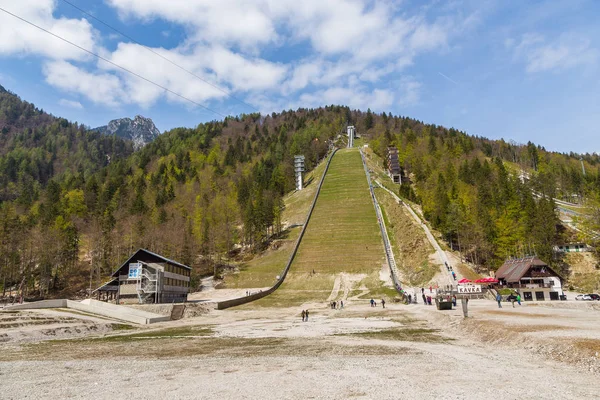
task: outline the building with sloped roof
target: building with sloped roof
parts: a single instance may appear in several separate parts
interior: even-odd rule
[[[190,267],[169,259],[145,249],[139,249],[122,264],[112,275],[112,279],[97,289],[98,296],[109,293],[111,298],[116,296],[116,303],[168,303],[185,302],[189,291],[191,274]]]
[[[562,293],[561,279],[557,273],[543,261],[536,257],[526,257],[524,258],[513,258],[506,261],[498,270],[495,275],[501,286],[511,288],[518,292],[525,301],[538,300],[536,301],[551,300],[559,300]]]

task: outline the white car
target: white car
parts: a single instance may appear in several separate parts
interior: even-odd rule
[[[584,300],[591,301],[592,299],[589,295],[585,294],[580,294],[575,297],[576,300]]]

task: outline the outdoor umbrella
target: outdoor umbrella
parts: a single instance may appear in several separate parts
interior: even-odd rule
[[[464,278],[461,279],[457,282],[460,284],[471,283],[472,281],[468,279]]]

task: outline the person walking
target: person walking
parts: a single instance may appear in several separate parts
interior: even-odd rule
[[[521,306],[521,297],[519,293],[517,293],[516,300],[519,306]]]
[[[423,304],[426,305],[427,305],[427,302],[425,294],[422,294]]]
[[[511,303],[513,308],[515,308],[515,306],[516,296],[513,294],[512,293],[510,297]]]
[[[382,308],[385,308],[385,300],[383,299],[381,299]]]
[[[424,296],[425,289],[423,288],[421,288],[421,291]]]
[[[303,323],[305,320],[306,314],[305,310],[302,310],[301,314],[302,320]]]
[[[375,307],[375,302],[372,298],[370,301],[370,303],[371,307]]]
[[[305,312],[305,322],[308,322],[309,316],[309,312],[307,309]]]
[[[502,296],[498,293],[496,297],[496,301],[497,301],[499,309],[500,308],[502,308],[501,302],[502,300]]]
[[[452,302],[454,307],[458,306],[457,305],[457,299],[456,295],[453,295],[452,298]]]
[[[432,293],[432,286],[429,287],[430,293]]]

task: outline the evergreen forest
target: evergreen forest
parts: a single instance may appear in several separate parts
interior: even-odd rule
[[[250,114],[169,130],[135,153],[130,142],[93,132],[81,125],[48,114],[0,87],[0,296],[10,288],[21,288],[31,297],[73,295],[98,286],[137,248],[145,248],[193,267],[192,286],[198,285],[199,277],[218,270],[242,253],[257,253],[286,227],[281,218],[284,206],[283,197],[294,189],[293,155],[304,154],[307,171],[317,166],[350,123],[384,161],[389,146],[398,147],[405,180],[397,189],[400,196],[420,206],[431,226],[441,233],[448,246],[460,250],[467,259],[483,270],[496,270],[507,257],[535,253],[567,275],[566,267],[553,251],[553,246],[571,239],[573,233],[561,225],[554,199],[596,199],[600,189],[600,158],[596,155],[562,154],[548,151],[532,143],[520,144],[479,137],[405,117],[352,110],[344,106],[291,110],[269,115]],[[592,218],[589,229],[598,229]]]

